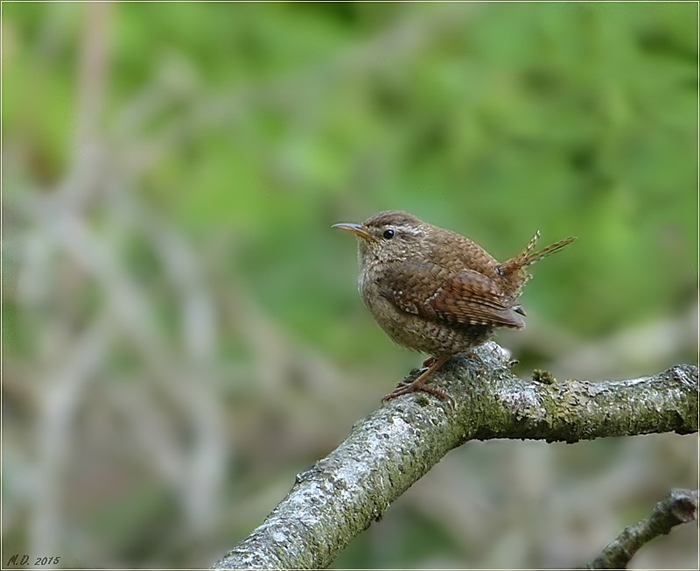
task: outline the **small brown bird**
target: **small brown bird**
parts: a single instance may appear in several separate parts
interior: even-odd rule
[[[537,232],[524,251],[501,264],[474,242],[456,233],[424,222],[403,211],[386,211],[375,214],[362,224],[340,223],[332,227],[353,232],[358,239],[359,285],[360,295],[376,321],[392,340],[406,348],[427,353],[434,357],[429,367],[410,384],[399,386],[382,400],[386,400],[415,391],[425,391],[443,398],[452,399],[443,391],[425,384],[426,379],[454,355],[465,353],[489,340],[499,327],[523,329],[525,312],[516,302],[530,276],[525,268],[543,258],[558,251],[575,240],[572,236],[537,252],[533,251],[540,232]]]

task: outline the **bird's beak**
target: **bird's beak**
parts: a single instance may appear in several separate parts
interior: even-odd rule
[[[339,223],[333,225],[332,228],[337,228],[343,230],[349,231],[355,234],[359,237],[369,241],[376,241],[375,237],[370,234],[361,224],[349,223]]]

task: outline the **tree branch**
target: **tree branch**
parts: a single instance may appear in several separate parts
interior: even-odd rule
[[[657,504],[649,516],[635,525],[625,528],[621,534],[603,550],[601,554],[587,565],[587,569],[624,569],[639,548],[659,535],[668,534],[674,526],[696,520],[698,509],[698,490],[687,490],[677,489],[671,491],[667,498]]]
[[[537,376],[546,382],[522,380],[511,374],[507,355],[496,343],[489,343],[476,350],[479,360],[454,358],[436,373],[431,382],[454,397],[456,405],[421,393],[396,398],[354,425],[349,437],[335,450],[308,470],[298,475],[291,491],[258,528],[216,563],[213,568],[226,569],[261,568],[324,568],[332,562],[352,539],[381,517],[389,505],[452,449],[472,439],[510,438],[573,442],[607,436],[620,436],[667,432],[690,433],[698,430],[698,368],[682,364],[654,376],[630,380],[593,382],[573,380],[557,381],[545,373]]]

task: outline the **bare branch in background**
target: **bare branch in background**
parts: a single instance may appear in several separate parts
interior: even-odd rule
[[[617,331],[601,339],[586,341],[568,330],[542,319],[536,312],[528,312],[528,328],[517,333],[506,331],[499,337],[514,354],[522,354],[525,350],[533,351],[549,361],[551,370],[563,375],[593,378],[625,371],[631,366],[645,371],[679,359],[679,355],[694,354],[698,346],[698,303],[694,302],[673,315],[665,316]]]
[[[657,504],[649,516],[635,525],[625,528],[621,534],[604,549],[602,553],[587,565],[587,569],[621,569],[626,568],[634,554],[645,544],[660,535],[668,534],[675,526],[697,520],[698,506],[698,490],[687,490],[677,489],[670,492],[667,498]]]
[[[656,363],[673,362],[674,357],[685,352],[693,355],[698,349],[698,303],[693,303],[678,314],[662,318],[646,324],[620,331],[602,340],[581,344],[558,359],[550,366],[565,375],[574,373],[594,377],[629,368],[629,364],[634,363],[639,367]]]
[[[16,208],[27,224],[13,241],[18,261],[18,298],[38,329],[35,341],[43,355],[41,368],[27,381],[38,404],[37,454],[29,542],[34,553],[55,553],[61,545],[62,523],[68,485],[61,477],[63,467],[75,460],[73,425],[89,380],[104,374],[113,352],[126,346],[144,361],[151,374],[143,377],[150,386],[154,381],[179,405],[191,427],[189,445],[175,444],[147,456],[157,471],[167,474],[183,505],[186,525],[196,536],[215,524],[219,496],[228,455],[222,423],[221,406],[213,395],[214,363],[217,337],[214,301],[194,250],[156,214],[144,207],[137,196],[137,190],[123,181],[130,173],[121,171],[112,153],[106,153],[102,117],[109,73],[109,39],[114,10],[110,3],[85,4],[80,62],[77,77],[76,126],[69,172],[50,192],[13,196]],[[180,342],[174,342],[159,328],[153,312],[160,291],[154,291],[138,280],[124,255],[124,244],[136,236],[145,240],[164,267],[167,286],[173,289],[176,310],[181,316]],[[139,402],[146,385],[106,392],[116,405]],[[162,434],[145,432],[159,417],[134,417],[135,435],[151,435],[151,447]],[[96,312],[85,311],[83,297],[88,286],[94,286],[100,306]],[[65,369],[55,367],[58,359],[66,360]],[[101,216],[101,224],[93,225],[95,215]]]
[[[394,400],[356,424],[350,435],[335,451],[298,476],[290,493],[252,534],[236,546],[213,567],[225,569],[260,568],[322,568],[328,566],[352,540],[383,514],[396,499],[452,449],[472,439],[516,438],[571,442],[608,436],[621,436],[671,431],[683,434],[697,432],[698,368],[681,364],[655,376],[623,381],[592,382],[572,380],[549,384],[522,380],[509,373],[509,363],[504,351],[493,342],[476,350],[485,368],[478,370],[466,360],[452,360],[433,382],[455,398],[456,406],[420,394]]]

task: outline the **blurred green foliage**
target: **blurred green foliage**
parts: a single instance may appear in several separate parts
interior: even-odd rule
[[[395,372],[418,359],[392,346],[361,306],[355,287],[355,243],[330,229],[332,223],[362,221],[378,210],[398,208],[471,237],[501,260],[518,252],[539,228],[543,245],[576,234],[578,243],[535,269],[536,280],[524,291],[525,308],[585,341],[684,310],[697,299],[698,275],[698,15],[696,3],[194,3],[116,3],[110,22],[102,136],[129,177],[130,188],[197,248],[215,293],[240,287],[284,330],[347,369],[367,370],[363,361],[402,360]],[[86,3],[3,3],[3,195],[8,199],[50,193],[71,172],[79,101],[77,76],[86,24]],[[3,348],[11,358],[29,353],[15,300],[6,290],[3,299]],[[156,259],[137,238],[123,252],[136,278],[164,289]],[[418,522],[407,533],[407,552],[384,560],[349,551],[347,565],[410,565],[424,522]],[[222,327],[218,349],[220,362],[237,364],[251,357],[234,330]],[[153,309],[165,330],[175,331],[178,317],[165,294]],[[112,364],[120,372],[138,366],[117,353]],[[81,300],[86,314],[101,302],[97,291]],[[163,497],[149,498],[162,509]]]
[[[471,236],[502,259],[516,252],[539,227],[546,242],[574,233],[581,241],[549,267],[538,268],[538,285],[526,293],[527,304],[590,337],[680,307],[695,296],[697,264],[697,16],[693,4],[537,4],[467,5],[458,10],[428,5],[326,4],[203,5],[184,3],[169,6],[121,4],[113,28],[107,125],[119,120],[125,101],[160,83],[167,94],[159,110],[139,134],[147,138],[175,116],[184,116],[167,154],[143,179],[144,192],[189,234],[202,237],[228,232],[243,245],[230,270],[239,273],[273,313],[314,342],[338,352],[351,341],[337,315],[348,311],[350,273],[331,267],[352,257],[350,245],[327,229],[332,221],[363,219],[380,208],[402,208]],[[64,170],[74,108],[74,71],[82,8],[78,5],[6,4],[3,13],[16,41],[4,70],[4,137],[25,139],[34,149],[42,168],[31,171],[37,184],[56,179]],[[42,41],[33,41],[48,24],[58,29]],[[390,29],[401,17],[410,21],[398,32]],[[372,39],[385,26],[387,38]]]

